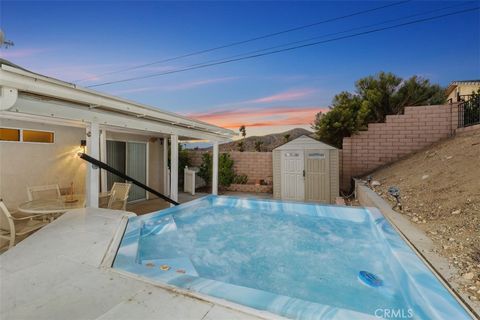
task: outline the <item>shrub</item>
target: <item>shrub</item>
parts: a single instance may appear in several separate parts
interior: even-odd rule
[[[202,162],[199,168],[198,176],[202,178],[205,182],[207,186],[211,186],[212,170],[212,158],[210,154],[208,153],[203,153],[202,158]]]
[[[226,153],[222,153],[219,158],[219,185],[220,187],[225,188],[229,186],[233,183],[235,176],[235,174],[233,166],[234,162],[232,158],[231,160],[230,154]]]
[[[185,149],[183,145],[179,143],[178,146],[178,153],[179,157],[178,162],[178,174],[179,172],[178,180],[179,186],[183,186],[184,172],[185,166],[191,166],[191,161],[189,151]],[[171,155],[170,148],[171,147],[169,144],[168,161],[168,165],[170,169],[171,167],[171,158],[170,160]]]
[[[230,186],[233,182],[235,177],[235,173],[233,167],[234,162],[228,153],[222,153],[219,157],[219,166],[218,170],[219,178],[219,187],[224,188]],[[209,186],[211,186],[212,178],[212,167],[213,169],[212,160],[212,155],[209,153],[204,153],[202,156],[202,162],[199,168],[198,176],[205,180],[205,183]]]

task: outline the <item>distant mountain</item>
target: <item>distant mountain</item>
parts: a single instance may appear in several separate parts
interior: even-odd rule
[[[295,139],[300,136],[305,135],[309,136],[314,134],[312,132],[305,129],[300,128],[296,128],[291,130],[280,133],[266,135],[264,136],[256,136],[246,137],[244,140],[244,151],[255,151],[255,143],[258,141],[262,141],[261,150],[263,152],[271,151],[277,147],[287,142],[284,135],[290,135],[288,141]],[[220,151],[238,151],[239,143],[243,139],[219,145]]]

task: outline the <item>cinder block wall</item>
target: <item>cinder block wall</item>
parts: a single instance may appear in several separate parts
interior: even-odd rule
[[[368,125],[368,130],[360,132],[354,136],[343,139],[342,162],[342,175],[341,189],[349,190],[351,177],[364,175],[383,165],[396,161],[400,158],[450,136],[455,132],[458,124],[458,109],[457,104],[425,106],[406,107],[403,115],[387,115],[385,123],[373,123]]]
[[[254,181],[258,179],[272,181],[272,156],[271,152],[239,152],[234,151],[230,152],[220,152],[223,153],[229,153],[234,162],[234,169],[237,174],[247,174],[249,181]],[[202,162],[202,154],[207,151],[189,151],[192,166],[199,167]]]

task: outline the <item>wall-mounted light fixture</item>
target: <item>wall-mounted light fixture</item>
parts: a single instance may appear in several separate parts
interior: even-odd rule
[[[87,140],[81,140],[80,145],[81,149],[82,147],[82,152],[85,153],[86,149],[87,142],[85,141]]]

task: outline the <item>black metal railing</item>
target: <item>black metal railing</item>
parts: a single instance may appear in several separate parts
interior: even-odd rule
[[[179,205],[179,203],[172,199],[153,189],[133,178],[119,171],[103,162],[100,161],[84,153],[79,153],[79,157],[84,160],[92,164],[113,174],[127,181],[132,183],[145,190],[157,196],[174,205]]]
[[[464,127],[471,126],[471,125],[480,124],[480,97],[479,93],[474,95],[470,95],[468,100],[460,102],[458,105],[458,128]]]

